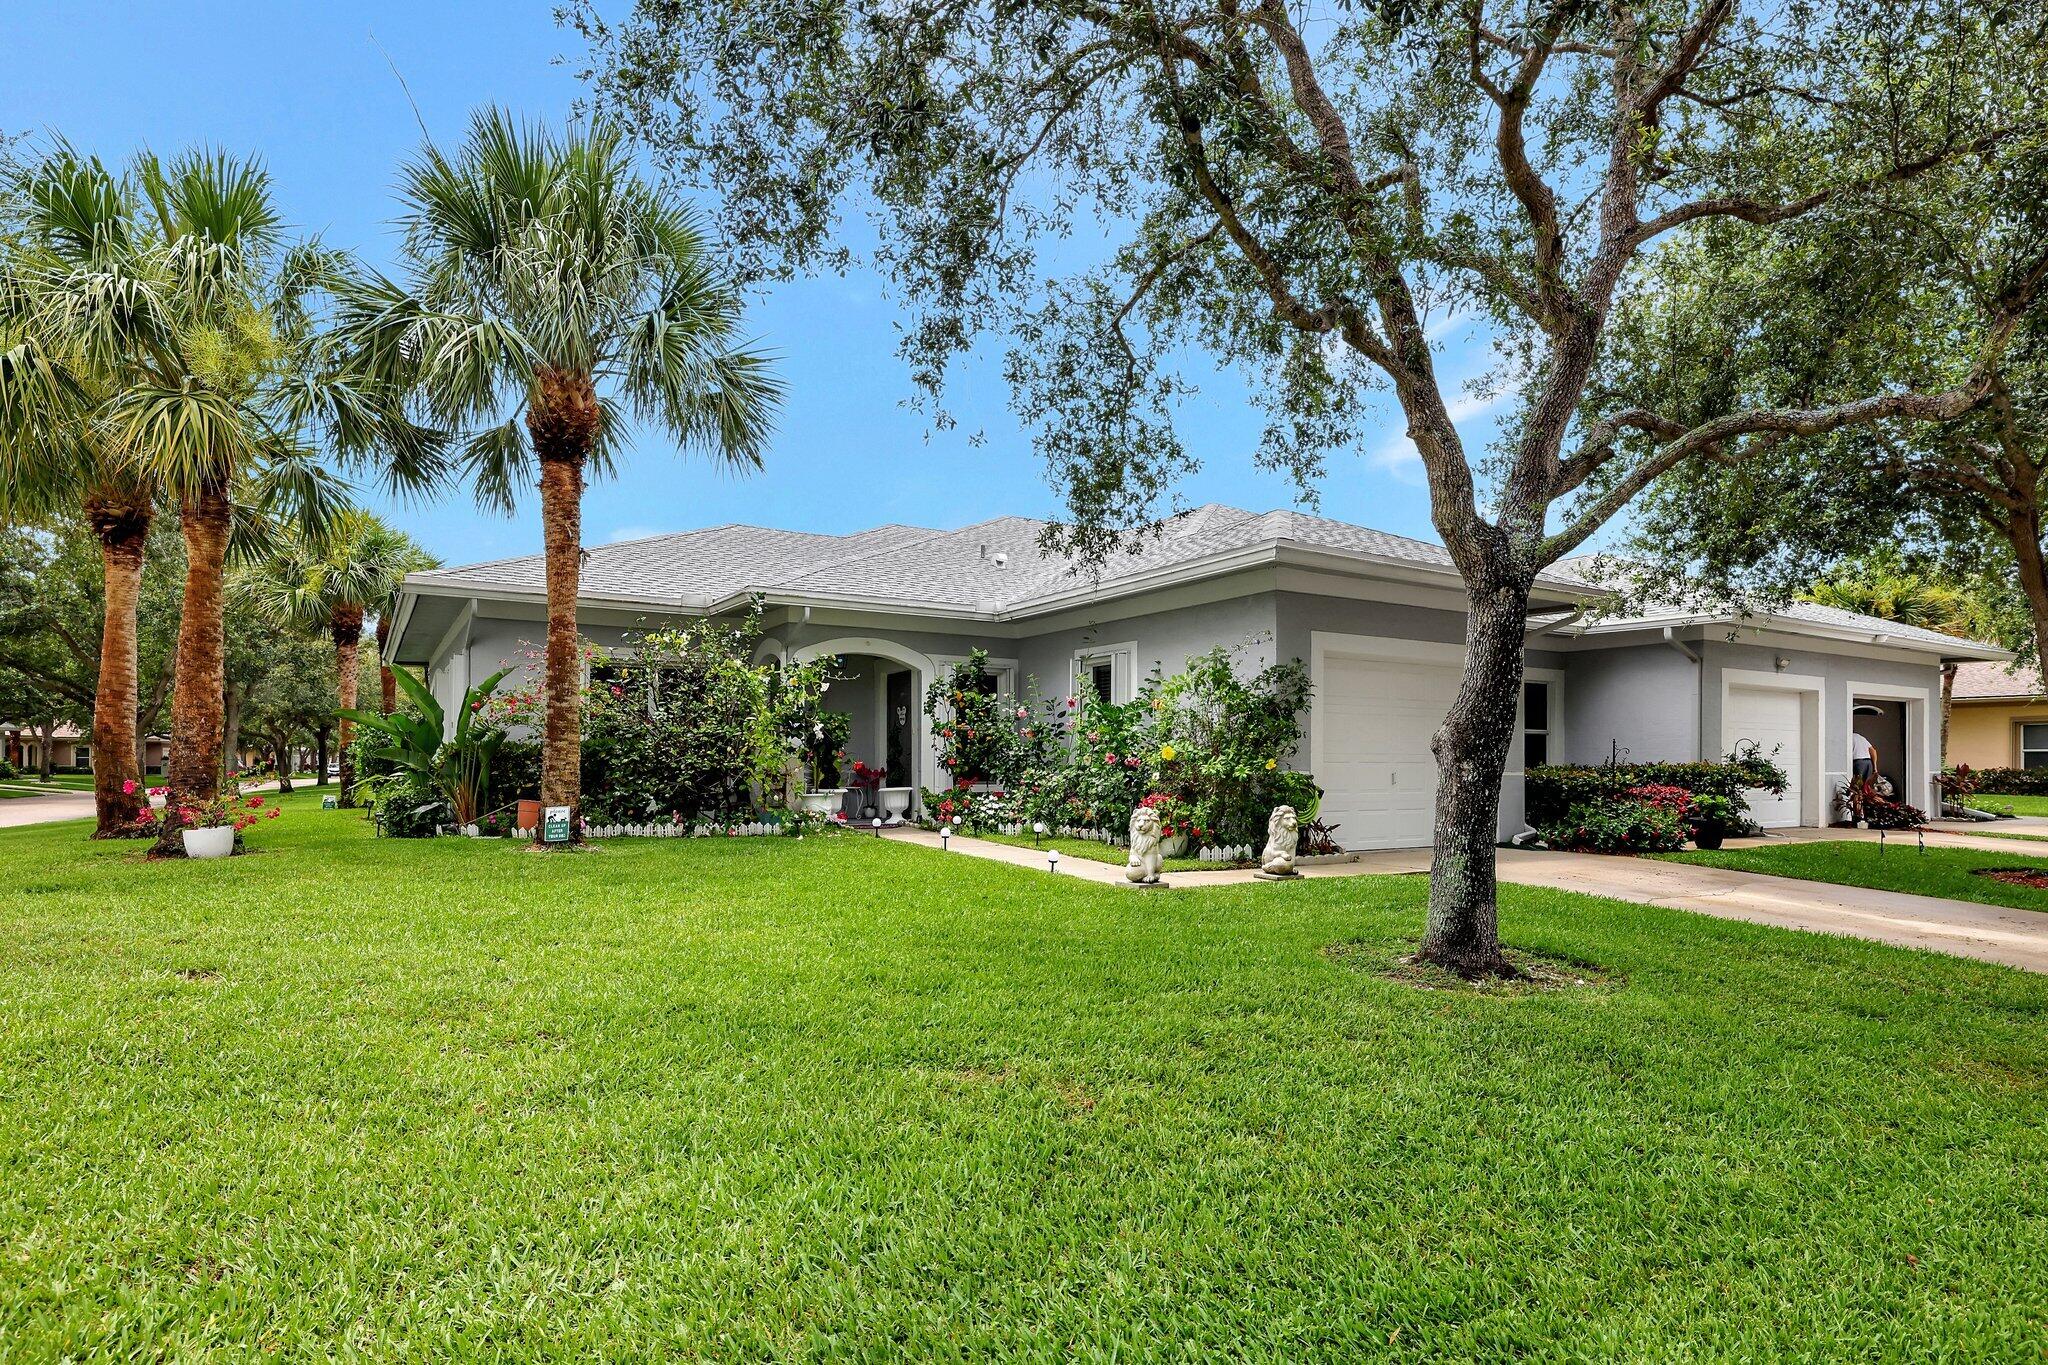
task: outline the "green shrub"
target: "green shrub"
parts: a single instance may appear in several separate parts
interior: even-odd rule
[[[1746,789],[1759,788],[1781,794],[1789,784],[1785,772],[1751,745],[1720,762],[1612,764],[1599,766],[1551,765],[1529,769],[1525,781],[1526,819],[1538,829],[1564,821],[1573,808],[1614,798],[1634,787],[1654,786],[1680,787],[1694,796],[1712,795],[1728,798],[1747,819]]]
[[[1562,819],[1537,827],[1544,841],[1553,847],[1578,851],[1613,854],[1673,851],[1682,848],[1690,833],[1684,807],[1621,795],[1592,799],[1570,807]]]
[[[2013,768],[1991,768],[1976,770],[1976,792],[1980,794],[2007,795],[2048,795],[2048,768],[2017,769]]]

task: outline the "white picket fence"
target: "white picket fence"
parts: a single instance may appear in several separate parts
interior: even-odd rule
[[[1046,831],[1048,835],[1102,843],[1111,847],[1128,848],[1128,838],[1111,831],[1081,827],[1060,826]],[[1248,846],[1204,846],[1187,855],[1205,861],[1246,861],[1255,857],[1255,850]],[[1014,836],[1029,836],[1034,832],[1030,824],[1015,823],[996,827],[1003,833]]]
[[[663,822],[658,823],[585,826],[584,836],[591,839],[633,838],[786,837],[798,833],[798,828],[785,824],[765,822],[751,822],[731,824],[681,824]],[[538,838],[540,831],[536,829],[522,832],[529,840]]]

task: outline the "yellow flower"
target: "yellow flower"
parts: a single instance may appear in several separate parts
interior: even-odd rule
[[[1176,751],[1170,744],[1161,746],[1160,755],[1162,761],[1169,762],[1173,761]]]
[[[1271,771],[1277,769],[1277,760],[1270,759],[1264,764],[1266,771]]]

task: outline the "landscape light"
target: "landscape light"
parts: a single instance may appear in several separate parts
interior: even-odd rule
[[[880,816],[876,816],[872,822],[875,833],[875,837],[880,838],[883,825],[883,820]]]
[[[1035,821],[1033,827],[1034,844],[1047,833],[1047,825],[1042,821]]]
[[[942,851],[948,851],[951,832],[950,825],[942,824],[939,831],[941,836],[942,846]]]
[[[1048,863],[1049,869],[1052,873],[1057,874],[1059,859],[1060,855],[1057,849],[1052,849],[1047,852]]]

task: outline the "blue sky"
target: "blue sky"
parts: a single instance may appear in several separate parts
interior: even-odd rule
[[[576,36],[553,25],[550,4],[533,0],[364,0],[354,5],[196,0],[89,3],[0,4],[0,132],[61,132],[82,146],[117,159],[144,143],[161,151],[203,142],[261,153],[297,226],[382,264],[391,253],[394,167],[421,142],[420,126],[392,67],[402,74],[429,132],[452,142],[472,107],[493,101],[535,117],[563,119],[580,93]],[[741,520],[831,533],[893,520],[945,527],[1010,513],[1052,515],[1058,507],[1026,434],[1016,427],[993,357],[961,369],[947,398],[959,427],[934,433],[924,413],[906,406],[912,386],[895,352],[897,311],[878,277],[862,273],[779,285],[750,309],[750,330],[775,354],[791,393],[763,473],[740,480],[681,459],[655,437],[639,441],[615,477],[586,494],[586,543]],[[1260,510],[1293,505],[1290,484],[1251,465],[1259,428],[1240,375],[1204,374],[1181,429],[1204,466],[1181,490],[1189,502],[1223,501]],[[1332,452],[1321,491],[1324,514],[1432,539],[1421,478],[1396,416],[1384,409],[1382,428],[1357,451]],[[511,519],[478,512],[461,490],[393,511],[404,526],[450,563],[537,551],[540,528],[530,503]],[[1443,372],[1453,382],[1478,376],[1489,363],[1482,339],[1455,325],[1442,326]],[[1492,405],[1468,398],[1457,406],[1474,447],[1491,432]]]

